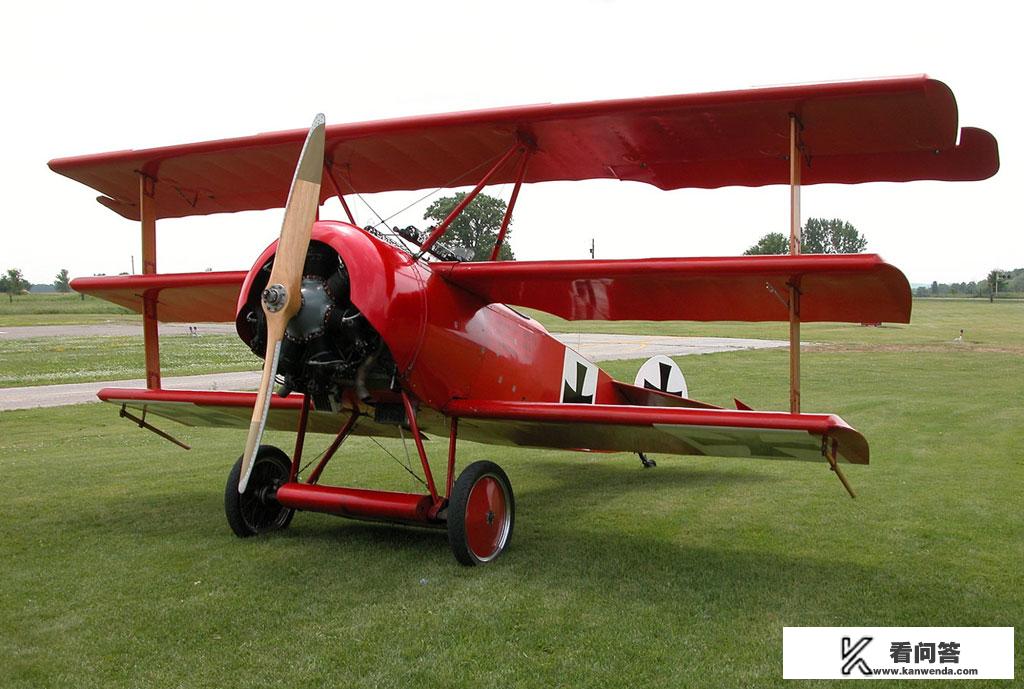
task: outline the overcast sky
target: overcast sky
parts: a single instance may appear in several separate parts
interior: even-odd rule
[[[925,73],[950,85],[958,101],[961,125],[989,129],[1000,143],[1001,171],[991,180],[969,183],[914,182],[905,184],[819,185],[803,189],[803,216],[841,217],[854,223],[868,238],[868,248],[901,268],[912,282],[980,280],[991,269],[1024,267],[1024,237],[1016,204],[1024,189],[1019,159],[1022,146],[1021,28],[1010,3],[874,2],[647,3],[636,1],[422,3],[178,2],[6,3],[0,13],[0,79],[2,83],[0,184],[4,203],[0,268],[20,267],[31,282],[50,282],[61,267],[76,275],[113,274],[139,267],[139,229],[95,202],[95,191],[48,171],[45,163],[55,157],[172,144],[304,127],[319,110],[333,123],[498,106],[673,94],[781,84]],[[664,191],[638,183],[596,181],[525,186],[513,225],[513,248],[521,259],[583,258],[595,237],[599,257],[737,255],[768,231],[788,232],[788,190],[783,187]],[[160,221],[158,228],[159,270],[246,269],[280,230],[281,210]],[[384,215],[399,209],[419,194],[377,194],[366,199]],[[422,225],[422,204],[396,221]],[[356,220],[369,223],[372,214],[355,200]],[[333,199],[322,216],[343,217]],[[494,187],[490,192],[508,199],[509,187]]]

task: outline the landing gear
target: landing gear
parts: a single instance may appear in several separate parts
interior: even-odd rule
[[[457,560],[463,565],[472,566],[489,562],[498,557],[508,544],[513,529],[515,504],[510,482],[504,471],[495,463],[488,461],[478,461],[471,464],[462,471],[454,485],[447,509],[449,543]]]
[[[652,468],[658,466],[654,460],[650,459],[642,452],[637,453],[644,468],[647,469]]]
[[[225,489],[225,511],[228,523],[234,533],[243,538],[286,528],[292,520],[295,511],[280,505],[274,497],[275,490],[289,480],[291,461],[283,451],[273,446],[261,445],[256,452],[245,493],[238,493],[242,457],[235,463],[228,477]]]

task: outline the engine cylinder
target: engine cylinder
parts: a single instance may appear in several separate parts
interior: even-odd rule
[[[283,377],[285,391],[299,391],[312,396],[315,408],[322,410],[338,410],[347,390],[360,389],[360,397],[368,396],[368,379],[374,382],[369,387],[388,387],[393,379],[395,366],[379,334],[349,300],[349,277],[345,266],[335,250],[323,242],[311,241],[303,271],[300,309],[287,325],[278,366],[278,374]],[[264,357],[266,352],[266,320],[260,297],[269,280],[274,259],[272,255],[257,272],[249,287],[247,298],[237,317],[238,333],[256,355]]]

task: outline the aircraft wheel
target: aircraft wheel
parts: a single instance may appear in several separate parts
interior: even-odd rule
[[[236,535],[243,538],[286,528],[294,517],[294,510],[283,507],[272,497],[273,491],[279,486],[287,482],[290,474],[291,460],[281,449],[267,445],[261,445],[255,455],[251,474],[245,492],[240,494],[238,488],[241,472],[242,456],[237,460],[229,474],[225,490],[225,512],[229,526]]]
[[[514,524],[514,498],[510,482],[504,471],[495,463],[488,461],[476,461],[463,470],[454,484],[447,511],[449,543],[457,560],[463,565],[472,566],[492,561],[502,553],[510,540]]]

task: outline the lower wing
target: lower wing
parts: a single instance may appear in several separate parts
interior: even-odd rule
[[[828,449],[852,464],[869,464],[869,446],[863,436],[835,415],[676,407],[642,407],[623,405],[597,405],[458,400],[444,407],[445,415],[459,418],[459,436],[470,440],[513,445],[582,450],[640,452],[815,461],[822,461]]]
[[[821,461],[827,448],[835,451],[838,457],[855,464],[869,464],[869,447],[864,437],[837,416],[828,414],[800,414],[711,408],[604,405],[457,400],[444,407],[444,417],[458,418],[460,438],[494,444],[579,450],[665,453],[669,454]],[[256,395],[250,392],[127,389],[105,388],[98,393],[99,399],[189,426],[247,429]],[[298,394],[287,397],[272,396],[267,429],[295,431],[304,398]],[[351,414],[351,409],[338,412],[309,410],[308,431],[316,433],[336,433]],[[352,433],[391,437],[400,436],[398,425],[376,423],[370,418],[357,424]],[[431,434],[448,434],[442,416],[422,407],[421,429]]]
[[[236,428],[244,431],[248,429],[256,399],[256,392],[151,389],[131,388],[103,388],[98,393],[99,399],[141,413],[148,423],[155,416],[193,427]],[[297,430],[303,402],[303,394],[294,394],[284,397],[274,394],[271,399],[266,426],[267,430],[288,431],[293,432]],[[312,433],[335,434],[344,426],[353,410],[349,408],[336,412],[310,409],[307,430]],[[354,435],[373,435],[379,437],[401,437],[396,425],[373,423],[372,412],[370,418],[360,418],[351,431]],[[366,415],[360,410],[361,417]]]

